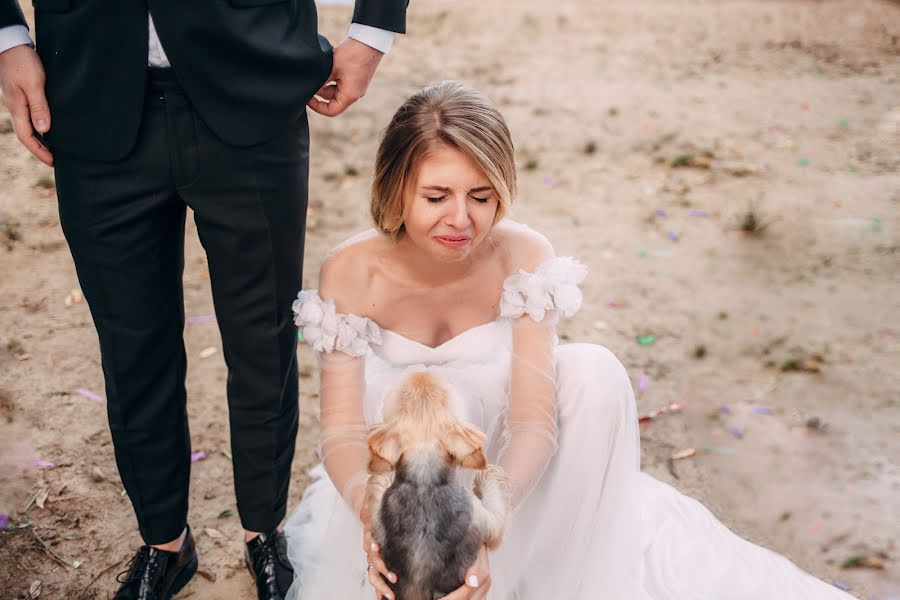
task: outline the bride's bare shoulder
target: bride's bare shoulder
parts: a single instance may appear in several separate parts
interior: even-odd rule
[[[364,313],[365,305],[360,301],[367,296],[366,292],[371,279],[373,267],[381,256],[387,251],[388,241],[374,229],[369,229],[343,241],[331,250],[326,256],[320,268],[318,285],[320,296],[334,300],[338,312],[358,314]]]
[[[505,270],[510,274],[521,270],[532,271],[545,261],[555,256],[555,252],[551,243],[545,235],[523,224],[505,219],[493,227],[493,236],[497,247],[501,252],[501,258],[504,262]]]

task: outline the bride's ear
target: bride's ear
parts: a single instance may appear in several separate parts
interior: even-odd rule
[[[386,473],[393,470],[402,453],[398,434],[393,426],[383,426],[374,430],[368,437],[368,443],[370,458],[368,467],[369,473]]]
[[[468,469],[481,470],[487,466],[487,459],[483,449],[485,438],[484,434],[473,427],[456,422],[451,429],[443,443],[445,449],[460,467]]]

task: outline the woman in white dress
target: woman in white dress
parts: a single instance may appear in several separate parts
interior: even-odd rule
[[[502,547],[489,554],[483,548],[464,585],[446,599],[705,600],[847,599],[851,596],[804,572],[783,557],[735,536],[698,502],[640,472],[638,419],[630,381],[622,365],[606,348],[591,344],[558,344],[554,325],[580,308],[586,268],[572,258],[556,257],[546,237],[502,217],[517,192],[513,146],[502,116],[482,95],[455,82],[446,82],[418,92],[399,109],[385,133],[378,152],[372,198],[373,230],[349,240],[334,250],[322,265],[318,290],[301,291],[294,307],[296,324],[319,357],[322,463],[312,471],[314,479],[285,528],[296,578],[288,600],[393,598],[390,573],[371,544],[362,509],[367,461],[366,433],[382,421],[382,403],[388,389],[413,371],[429,370],[453,388],[457,415],[486,433],[488,461],[501,465],[511,476],[513,511]]]

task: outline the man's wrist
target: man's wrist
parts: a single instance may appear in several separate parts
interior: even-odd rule
[[[396,34],[394,32],[358,23],[352,23],[349,30],[348,37],[354,39],[375,49],[385,54],[389,51],[392,45]]]
[[[29,35],[27,27],[22,25],[14,25],[0,28],[0,53],[17,46],[26,45],[33,47],[32,41]]]

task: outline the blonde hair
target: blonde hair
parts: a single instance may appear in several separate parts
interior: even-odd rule
[[[385,131],[377,152],[371,199],[371,215],[377,230],[394,239],[403,232],[404,195],[413,183],[422,160],[437,146],[446,145],[463,153],[473,160],[488,180],[498,198],[498,208],[493,223],[501,220],[516,194],[516,174],[514,148],[509,130],[501,114],[484,95],[456,81],[445,81],[421,90],[409,98],[397,111]]]

